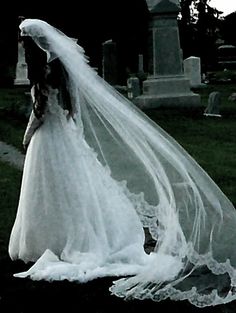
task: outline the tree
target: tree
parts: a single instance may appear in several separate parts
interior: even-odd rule
[[[236,11],[226,16],[223,21],[221,26],[221,32],[226,44],[236,45],[236,35],[234,31],[231,31],[235,29],[236,29]]]
[[[195,21],[196,23],[194,8],[195,0],[181,0],[180,3],[180,9],[181,7],[180,13],[179,24],[180,36],[181,46],[183,50],[183,57],[185,58],[191,55],[195,54],[194,44],[195,40]]]
[[[187,57],[191,55],[199,56],[201,58],[202,68],[203,72],[204,71],[208,70],[217,65],[216,42],[220,35],[219,29],[222,22],[221,16],[222,12],[218,11],[217,9],[210,6],[210,0],[181,0],[180,3],[181,9],[180,22],[180,36],[181,44],[183,49],[184,57]]]

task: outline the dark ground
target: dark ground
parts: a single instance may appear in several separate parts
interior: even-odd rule
[[[200,309],[195,307],[186,301],[180,301],[178,302],[167,300],[160,302],[155,302],[148,300],[125,300],[112,295],[108,292],[114,278],[103,278],[94,280],[84,284],[79,284],[66,281],[58,282],[34,281],[27,279],[14,278],[13,273],[26,270],[31,266],[20,261],[12,261],[8,258],[1,260],[0,267],[0,312],[3,313],[47,312],[66,312],[70,313],[77,312],[91,312],[95,313],[116,312],[128,313],[141,312],[155,313],[157,312],[186,313],[231,313],[236,312],[236,303],[231,303],[225,306],[219,306]]]

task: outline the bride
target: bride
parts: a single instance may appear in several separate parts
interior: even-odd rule
[[[152,299],[157,302],[167,298],[174,300],[188,300],[195,306],[202,307],[230,302],[236,299],[236,250],[234,244],[236,237],[236,215],[234,207],[213,181],[179,144],[142,112],[103,80],[89,65],[82,48],[60,31],[47,23],[36,19],[26,19],[20,24],[21,34],[29,50],[35,67],[32,91],[33,109],[24,137],[24,144],[27,149],[18,209],[9,244],[9,253],[12,260],[20,259],[35,263],[27,272],[15,273],[15,277],[29,277],[35,280],[65,280],[83,282],[106,276],[118,277],[110,288],[111,293],[124,298]],[[151,238],[155,244],[150,251],[146,249],[145,241]]]

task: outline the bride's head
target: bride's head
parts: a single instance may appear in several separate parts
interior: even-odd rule
[[[45,51],[44,51],[39,47],[37,45],[30,36],[23,36],[22,39],[25,51],[25,59],[27,64],[28,70],[28,77],[32,85],[38,82],[43,80],[46,71],[45,71],[48,67],[47,60],[47,56]]]
[[[41,83],[48,84],[55,88],[57,88],[60,83],[62,72],[62,65],[58,58],[55,59],[50,62],[47,61],[47,56],[46,52],[37,45],[32,38],[28,36],[24,36],[22,40],[23,40],[25,51],[25,55],[26,61],[28,68],[28,77],[32,85],[37,83]]]

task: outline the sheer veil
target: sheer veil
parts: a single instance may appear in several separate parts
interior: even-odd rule
[[[127,298],[150,299],[157,301],[168,298],[175,300],[182,300],[187,299],[195,305],[201,307],[225,303],[236,299],[236,250],[234,246],[236,238],[236,217],[235,210],[232,204],[208,175],[180,145],[162,129],[152,121],[134,105],[103,80],[89,65],[83,49],[75,41],[47,23],[36,19],[25,19],[20,26],[22,36],[31,36],[38,46],[47,53],[48,63],[57,57],[62,63],[68,75],[67,80],[67,85],[77,113],[75,117],[79,132],[83,133],[87,142],[97,154],[98,159],[107,169],[112,177],[120,183],[133,203],[147,233],[152,237],[155,243],[150,257],[153,261],[137,275],[115,281],[110,289],[113,294]]]

